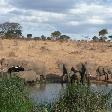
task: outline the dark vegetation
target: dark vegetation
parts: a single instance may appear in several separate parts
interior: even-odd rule
[[[22,26],[18,23],[14,23],[6,22],[1,24],[0,25],[0,36],[1,38],[10,39],[14,38],[19,39],[35,40],[45,40],[43,41],[48,40],[59,40],[63,41],[71,39],[72,38],[68,36],[64,34],[63,35],[60,31],[56,31],[52,32],[50,36],[46,37],[45,35],[41,35],[40,37],[33,37],[32,34],[27,34],[27,37],[24,37],[22,34]],[[106,34],[108,34],[108,30],[106,29],[101,29],[103,30],[99,31],[99,37],[95,36],[91,39],[96,42],[101,41],[99,42],[104,42],[108,39],[110,39],[111,42],[112,38],[112,35],[109,35],[107,38]],[[91,38],[87,36],[84,38],[88,39]]]
[[[60,112],[107,112],[110,107],[110,111],[111,111],[111,107],[108,106],[108,102],[107,104],[109,98],[111,97],[112,93],[111,93],[112,91],[106,95],[102,95],[96,92],[96,93],[92,91],[91,90],[89,87],[89,86],[80,85],[76,85],[72,84],[74,85],[68,85],[64,94],[60,99],[55,106],[55,110],[59,110],[56,112],[59,112],[60,109]]]
[[[24,81],[21,79],[17,77],[7,78],[8,77],[3,77],[0,81],[0,112],[31,112],[33,108],[32,102],[29,100],[28,95],[25,88]]]
[[[60,97],[58,101],[53,104],[34,104],[28,96],[29,95],[27,90],[24,84],[24,81],[21,79],[15,76],[16,77],[9,77],[11,78],[3,77],[0,81],[0,112],[111,112],[111,105],[108,105],[108,98],[109,100],[112,94],[112,91],[111,91],[106,95],[101,95],[103,94],[93,92],[89,87],[89,86],[80,85],[72,84],[68,84],[67,88],[65,89],[63,93]]]

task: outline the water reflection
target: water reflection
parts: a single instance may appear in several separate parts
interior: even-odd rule
[[[65,83],[63,86],[60,84],[38,84],[33,87],[30,87],[30,97],[36,102],[46,102],[51,103],[56,101],[57,99],[58,101],[59,96],[66,87]]]
[[[38,84],[32,87],[30,87],[30,97],[36,102],[41,102],[39,103],[44,102],[51,103],[56,101],[56,99],[57,101],[60,95],[64,90],[66,88],[66,84],[63,85],[59,84]],[[92,84],[91,86],[91,90],[95,92],[99,92],[103,94],[105,94],[109,93],[112,89],[112,84],[105,85],[97,84]],[[112,99],[109,100],[112,101]]]
[[[112,92],[112,84],[93,84],[92,83],[91,88],[94,92],[98,92],[105,95],[105,94],[109,94],[107,93]]]

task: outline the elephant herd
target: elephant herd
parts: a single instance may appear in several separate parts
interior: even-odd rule
[[[105,76],[105,81],[109,80],[109,77],[110,75],[112,80],[112,67],[104,66],[106,67],[102,66],[99,66],[96,70],[96,75],[97,73],[96,77],[99,78],[100,81],[101,79],[100,80],[101,76]]]
[[[107,81],[111,78],[112,80],[112,67],[106,66],[98,66],[95,70],[94,68],[95,73],[95,75],[93,74],[89,68],[90,66],[87,62],[82,62],[84,63],[79,63],[78,66],[73,67],[73,66],[69,69],[67,68],[65,64],[63,64],[63,73],[61,79],[62,84],[64,82],[68,82],[72,83],[75,82],[79,83],[84,84],[85,82],[90,83],[90,81],[91,77],[96,75],[96,77],[95,78],[99,80],[101,80],[102,75],[104,78],[105,76],[105,81]],[[18,65],[9,67],[7,71],[11,76],[12,71],[13,72],[25,71],[23,66],[19,66],[19,63]],[[3,69],[4,61],[5,59],[4,58],[0,60],[0,64],[2,70]],[[41,76],[40,74],[40,78],[43,79],[45,79],[43,75]],[[91,66],[93,68],[95,67]]]
[[[74,83],[75,82],[83,84],[86,82],[89,84],[90,83],[90,79],[91,75],[92,75],[87,66],[87,63],[81,63],[80,62],[79,67],[75,68],[76,67],[71,67],[70,72],[68,72],[67,68],[63,63],[63,71],[62,80],[62,84],[63,82],[67,82]],[[101,80],[101,77],[104,76],[105,76],[105,81],[109,80],[109,76],[111,76],[112,79],[112,68],[111,68],[107,66],[103,67],[105,66],[99,66],[98,68],[97,66],[96,73],[96,79]],[[8,69],[8,73],[15,72],[24,71],[24,68],[21,66],[13,66]]]
[[[75,82],[79,83],[79,82],[83,84],[85,82],[85,80],[88,84],[90,80],[89,76],[90,78],[90,74],[87,69],[84,63],[81,63],[79,69],[75,69],[73,66],[68,74],[67,69],[63,63],[63,69],[62,82],[68,82],[72,83]]]
[[[71,67],[69,74],[67,68],[64,63],[63,66],[63,71],[62,80],[62,84],[64,82],[68,82],[72,83],[75,82],[83,84],[86,82],[89,84],[90,82],[90,77],[92,77],[92,75],[90,71],[88,70],[87,63],[80,63],[80,65],[78,69],[73,67]],[[104,76],[105,76],[105,81],[109,80],[109,77],[110,75],[112,80],[112,68],[107,66],[98,66],[96,70],[96,80],[101,80],[101,77]]]

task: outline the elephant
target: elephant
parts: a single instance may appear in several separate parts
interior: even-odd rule
[[[89,85],[90,81],[90,75],[91,75],[88,64],[87,62],[83,63],[79,63],[76,67],[77,67],[77,71],[80,73],[80,77],[81,77],[80,81],[83,85],[86,81]]]
[[[37,83],[35,82],[40,81],[40,75],[38,75],[35,71],[31,70],[29,71],[21,71],[17,73],[17,76],[25,80],[24,81],[27,85],[27,83],[32,84]]]
[[[68,79],[68,74],[67,69],[64,63],[63,65],[63,74],[61,78],[62,78],[62,83],[65,82],[69,82]]]
[[[96,70],[96,75],[97,73],[96,77],[99,78],[99,81],[101,76],[105,76],[105,81],[109,80],[109,75],[110,73],[112,79],[112,68],[111,68],[107,66],[99,66]]]
[[[76,66],[76,70],[73,66],[71,69],[70,73],[67,72],[67,69],[63,63],[63,72],[62,81],[65,81],[66,79],[66,82],[70,82],[73,83],[75,81],[79,82],[80,79],[80,83],[84,84],[85,80],[89,85],[90,81],[90,75],[87,65],[87,63],[80,63]]]
[[[72,83],[76,82],[78,84],[79,83],[81,79],[81,75],[80,75],[79,71],[77,71],[73,66],[71,69],[71,74],[72,74],[70,78],[70,82]]]

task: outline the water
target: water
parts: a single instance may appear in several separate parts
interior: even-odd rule
[[[40,102],[38,103],[44,102],[51,103],[56,101],[56,99],[57,101],[60,95],[61,93],[62,95],[62,93],[66,87],[66,85],[63,85],[63,86],[60,84],[38,84],[32,87],[30,87],[30,97],[36,102]]]
[[[66,85],[63,85],[63,86],[60,84],[38,84],[32,87],[30,87],[30,96],[32,100],[33,98],[33,101],[40,103],[44,102],[47,103],[51,103],[57,101],[60,95],[61,93],[62,95],[62,93],[66,87]],[[91,90],[95,92],[97,91],[103,94],[107,94],[112,88],[112,84],[104,85],[100,85],[92,84],[91,86]],[[112,100],[112,99],[110,99],[110,103]]]

